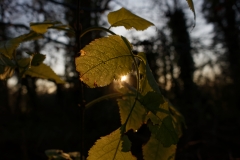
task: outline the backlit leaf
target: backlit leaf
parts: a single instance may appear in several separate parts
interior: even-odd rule
[[[87,159],[88,160],[136,160],[136,158],[132,156],[131,152],[122,152],[122,143],[120,131],[119,129],[115,131],[111,133],[111,134],[104,137],[102,137],[98,140],[96,142],[89,151],[89,155]]]
[[[143,106],[137,101],[133,110],[128,120],[126,127],[126,131],[131,130],[129,129],[137,130],[139,129],[143,122],[143,118],[146,112]],[[124,97],[121,99],[117,99],[120,112],[121,124],[124,124],[130,112],[132,107],[135,100],[135,96],[130,96],[132,97]]]
[[[33,31],[37,33],[44,34],[46,31],[47,33],[47,30],[48,28],[53,26],[55,24],[59,24],[59,22],[51,22],[45,21],[47,22],[34,23],[30,23],[30,27]]]
[[[123,26],[127,29],[135,28],[137,30],[144,30],[151,26],[154,26],[154,24],[132,13],[124,8],[120,8],[122,9],[112,12],[111,11],[108,15],[108,20],[111,25],[111,27],[114,27]]]
[[[81,50],[81,55],[75,59],[76,66],[76,70],[80,73],[80,80],[92,88],[105,86],[111,83],[115,79],[120,79],[122,75],[125,75],[131,71],[132,67],[132,57],[131,53],[120,36],[116,35],[111,36],[98,39],[92,42]]]
[[[175,158],[176,145],[172,145],[169,147],[164,147],[160,141],[153,136],[151,136],[148,142],[143,147],[143,156],[144,160],[174,160]]]
[[[65,82],[50,68],[50,67],[42,63],[38,66],[30,66],[32,67],[28,69],[23,73],[26,75],[28,75],[34,77],[46,79],[52,80],[60,84]]]

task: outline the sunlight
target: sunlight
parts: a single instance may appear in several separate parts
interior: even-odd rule
[[[127,80],[127,76],[125,75],[121,77],[121,81],[126,81]]]

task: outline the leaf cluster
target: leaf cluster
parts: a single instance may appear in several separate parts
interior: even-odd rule
[[[146,123],[151,133],[150,139],[142,148],[144,160],[157,160],[174,159],[176,147],[178,139],[181,135],[181,126],[184,121],[182,116],[164,97],[161,93],[157,84],[152,74],[144,53],[132,54],[132,44],[123,36],[117,35],[110,30],[111,27],[123,26],[127,29],[133,28],[137,30],[145,30],[154,24],[138,16],[123,8],[119,10],[108,14],[108,20],[111,25],[109,29],[99,27],[87,29],[80,37],[93,30],[105,30],[113,35],[95,40],[83,48],[80,52],[80,56],[75,58],[76,69],[79,73],[79,79],[91,88],[101,87],[108,85],[114,80],[119,80],[122,76],[132,72],[136,73],[137,84],[135,88],[126,83],[123,83],[123,88],[118,89],[118,93],[116,93],[101,97],[93,101],[86,105],[87,108],[104,99],[118,97],[117,101],[118,105],[121,122],[120,128],[114,131],[109,135],[100,138],[89,151],[88,160],[111,160],[115,159],[119,160],[132,159],[136,159],[131,153],[131,142],[126,134],[130,130],[136,131],[144,124]],[[75,34],[73,29],[69,25],[64,25],[59,22],[50,22],[46,21],[41,23],[30,23],[31,32],[6,41],[0,42],[0,79],[5,79],[11,77],[17,68],[22,78],[27,75],[35,77],[53,80],[57,83],[65,83],[62,79],[58,77],[50,67],[43,63],[45,55],[38,53],[27,53],[29,57],[17,59],[16,50],[21,43],[40,39],[50,29],[54,29],[63,30],[71,34]],[[47,150],[46,155],[51,159],[71,159],[71,154],[77,156],[73,153],[65,153],[60,150]],[[190,8],[193,12],[195,18],[195,13],[193,4],[191,0],[187,0]]]
[[[43,38],[43,34],[47,32],[47,30],[52,28],[53,29],[63,30],[71,33],[75,32],[69,26],[61,24],[60,22],[43,22],[41,23],[31,23],[30,26],[31,30],[29,33],[25,34],[22,35],[9,40],[0,42],[0,78],[1,80],[6,79],[12,76],[14,72],[15,69],[18,69],[20,74],[21,75],[18,76],[23,77],[27,75],[34,77],[47,79],[55,81],[57,83],[64,83],[64,81],[58,76],[56,74],[50,67],[43,63],[45,57],[46,56],[40,53],[27,53],[29,56],[29,58],[23,58],[17,59],[16,53],[16,49],[18,48],[20,44],[28,41],[32,41],[37,40],[41,38]]]
[[[76,67],[77,71],[79,72],[80,80],[85,83],[88,87],[93,88],[109,85],[114,80],[120,80],[121,76],[125,75],[133,71],[134,67],[137,74],[137,87],[135,88],[126,83],[123,83],[123,88],[118,89],[119,94],[109,95],[109,98],[118,97],[121,95],[117,100],[121,122],[121,127],[110,134],[99,139],[89,151],[88,160],[105,159],[103,160],[122,159],[136,159],[131,153],[131,142],[126,135],[127,131],[132,130],[137,131],[143,124],[147,124],[151,134],[150,140],[142,147],[144,159],[146,160],[163,159],[173,159],[175,154],[176,146],[178,139],[181,135],[181,124],[183,121],[181,114],[163,97],[149,67],[146,57],[144,53],[132,54],[132,46],[126,38],[115,34],[95,40],[85,47],[80,51],[81,55],[75,59]],[[127,29],[133,28],[137,30],[144,30],[153,25],[152,23],[136,15],[123,8],[117,11],[109,13],[108,18],[111,27],[123,26]],[[92,28],[83,33],[84,34],[95,29]],[[96,104],[102,98],[95,100]]]

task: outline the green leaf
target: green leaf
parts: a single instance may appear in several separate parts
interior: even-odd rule
[[[127,152],[131,151],[131,144],[132,144],[127,135],[123,135],[121,139],[122,139],[123,143],[122,141],[122,152]]]
[[[161,142],[157,139],[155,137],[151,136],[148,142],[143,147],[143,156],[144,160],[173,160],[175,159],[176,145],[172,145],[169,147],[164,147]]]
[[[31,66],[37,66],[41,64],[42,64],[42,63],[44,60],[46,56],[42,54],[38,53],[28,53],[30,56],[30,58],[23,58],[18,60],[17,63],[20,67],[24,68],[28,67],[31,68]]]
[[[127,29],[135,28],[137,30],[144,30],[151,26],[154,26],[154,24],[132,13],[124,8],[120,8],[122,9],[112,12],[111,11],[108,15],[108,20],[111,25],[111,27],[114,27],[123,26]]]
[[[116,35],[111,36],[102,38],[96,40],[92,42],[81,50],[81,55],[75,59],[76,66],[76,70],[80,73],[80,80],[92,88],[105,86],[111,83],[115,79],[120,79],[121,75],[125,75],[131,71],[132,67],[132,57],[131,53],[120,36]]]
[[[164,147],[168,147],[172,145],[173,144],[177,144],[178,140],[178,136],[175,129],[173,125],[172,118],[171,116],[167,116],[162,120],[162,124],[160,125],[156,125],[148,124],[149,128],[151,132],[155,137],[157,139],[162,143]]]
[[[167,110],[165,110],[159,107],[161,103],[162,105],[164,102],[163,96],[159,93],[151,91],[149,92],[144,96],[140,99],[140,101],[142,104],[143,105],[149,110],[155,114],[158,112],[156,111],[160,111],[161,113],[161,111],[169,114],[169,111]]]
[[[140,58],[141,62],[140,60],[139,70],[141,75],[140,84],[141,87],[140,88],[141,94],[144,95],[148,93],[150,91],[154,91],[160,94],[161,94],[160,89],[159,91],[159,87],[157,83],[147,62],[147,59],[145,53],[141,53],[143,52],[139,53],[138,53],[137,57]]]
[[[25,68],[30,67],[30,58],[21,58],[23,59],[19,59],[17,62],[18,66],[21,68]]]
[[[166,117],[170,115],[169,109],[169,105],[166,101],[165,103],[161,104],[157,110],[159,111],[156,113],[155,113],[151,111],[147,114],[145,118],[145,121],[146,123],[149,118],[154,125],[156,125],[154,124],[160,125],[162,124],[162,120]]]
[[[136,158],[132,156],[131,152],[121,152],[122,148],[120,144],[122,143],[120,131],[120,129],[119,129],[115,131],[111,133],[111,134],[104,137],[101,137],[89,151],[89,155],[87,159],[88,160],[136,160]]]
[[[47,56],[39,53],[37,53],[32,55],[33,56],[32,60],[31,65],[36,66],[40,65],[45,59],[46,57]]]
[[[55,24],[59,24],[59,22],[51,22],[45,21],[47,22],[34,23],[30,23],[30,27],[33,31],[37,33],[44,34],[46,31],[47,33],[47,30],[48,28],[53,26]]]
[[[24,73],[25,75],[29,75],[30,76],[39,78],[48,79],[52,80],[60,84],[65,82],[58,76],[56,74],[50,67],[42,63],[38,66],[31,66],[31,68],[27,69]]]
[[[192,11],[194,15],[194,21],[196,19],[196,15],[194,5],[192,0],[186,0],[189,6],[189,7]]]
[[[143,106],[137,101],[133,110],[128,120],[126,127],[126,131],[131,130],[129,129],[138,130],[143,123],[143,119],[146,112]],[[124,97],[121,99],[117,99],[120,112],[121,125],[125,123],[127,118],[130,113],[132,107],[135,100],[135,96],[131,96],[133,97]]]
[[[26,41],[35,40],[41,38],[42,38],[42,36],[34,32],[29,32],[31,33],[25,34],[20,36],[6,41],[0,42],[0,52],[4,54],[6,56],[11,59],[13,58],[13,54],[15,50],[19,45],[21,43]]]

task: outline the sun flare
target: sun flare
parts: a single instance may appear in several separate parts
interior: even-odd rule
[[[121,81],[126,81],[127,80],[127,76],[126,75],[121,77]]]

